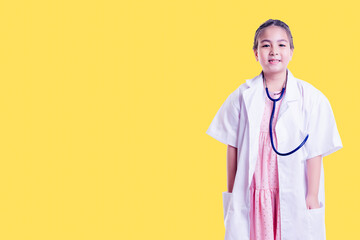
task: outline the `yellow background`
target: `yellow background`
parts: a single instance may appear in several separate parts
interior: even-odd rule
[[[224,239],[222,199],[221,193],[226,190],[226,146],[205,134],[210,123],[227,96],[246,80],[259,74],[261,69],[252,52],[254,33],[261,24],[270,18],[283,20],[290,26],[294,39],[294,56],[288,67],[296,77],[311,83],[328,97],[334,112],[344,148],[325,158],[326,214],[327,239],[358,239],[359,185],[358,139],[360,135],[359,112],[360,24],[357,1],[219,1],[180,0],[176,1],[0,1],[0,120],[0,239],[88,239],[162,239],[166,240],[187,239]]]

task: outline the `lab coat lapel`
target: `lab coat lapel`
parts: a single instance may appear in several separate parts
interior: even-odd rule
[[[279,111],[277,122],[281,122],[284,114],[288,109],[290,107],[294,107],[296,102],[297,101],[298,101],[300,97],[300,93],[298,88],[297,85],[296,80],[292,74],[289,69],[287,69],[288,73],[288,75],[285,93],[284,99],[282,101]]]
[[[249,87],[249,88],[245,90],[243,94],[243,98],[247,114],[249,127],[249,143],[249,166],[248,179],[247,186],[249,187],[251,183],[256,164],[259,144],[258,143],[260,131],[260,126],[265,106],[265,92],[263,82],[262,74],[260,73],[259,75],[252,79],[246,81]]]
[[[263,85],[263,81],[262,74],[259,75],[253,79],[247,80],[247,83],[250,87],[243,93],[244,97],[244,101],[248,115],[249,123],[251,130],[254,127],[260,126],[261,119],[263,114],[263,112],[265,105],[265,93]]]

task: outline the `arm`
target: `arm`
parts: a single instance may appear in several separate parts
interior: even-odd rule
[[[308,186],[308,190],[306,198],[306,204],[308,209],[317,208],[321,207],[320,206],[318,202],[318,195],[320,178],[321,170],[321,155],[320,155],[313,158],[307,160],[307,174]]]
[[[228,145],[227,150],[227,180],[228,192],[232,192],[235,179],[236,172],[237,168],[237,148],[234,147],[230,145]]]

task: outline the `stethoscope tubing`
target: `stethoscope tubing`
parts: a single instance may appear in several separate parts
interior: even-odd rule
[[[295,152],[301,148],[305,143],[307,140],[309,136],[307,133],[307,135],[303,141],[298,147],[291,151],[287,153],[281,153],[277,151],[273,142],[272,127],[273,118],[276,106],[276,102],[280,100],[282,97],[285,91],[285,87],[282,88],[282,91],[280,97],[277,99],[273,99],[270,95],[268,91],[268,89],[266,86],[266,92],[268,97],[272,102],[273,100],[273,106],[270,120],[269,127],[270,138],[272,147],[276,154],[280,155],[281,156],[286,156],[291,154]]]

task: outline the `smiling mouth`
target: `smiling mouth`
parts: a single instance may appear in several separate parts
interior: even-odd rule
[[[279,60],[269,60],[269,62],[273,63],[278,62],[282,62]]]

